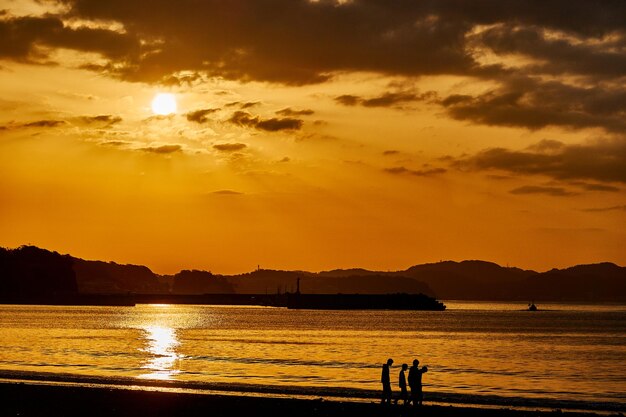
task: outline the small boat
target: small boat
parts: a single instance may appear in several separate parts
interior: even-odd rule
[[[536,311],[538,310],[537,307],[534,302],[533,302],[528,305],[528,311]]]

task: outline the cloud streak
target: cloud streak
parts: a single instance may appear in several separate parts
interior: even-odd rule
[[[593,180],[601,182],[617,182],[626,184],[626,139],[622,138],[592,141],[581,144],[565,144],[554,141],[546,150],[545,144],[529,148],[525,150],[514,150],[503,148],[490,148],[473,155],[456,160],[452,164],[458,168],[473,170],[498,170],[521,175],[543,175],[560,180]]]
[[[220,144],[215,144],[214,143],[213,148],[219,151],[226,152],[233,152],[242,150],[248,147],[246,146],[248,145],[241,143],[222,143]]]
[[[300,130],[303,124],[303,120],[294,118],[275,118],[263,119],[258,116],[254,116],[247,112],[241,111],[236,111],[228,121],[233,124],[242,127],[247,127],[270,132],[285,131]]]
[[[173,144],[171,145],[151,146],[140,148],[138,149],[141,151],[158,154],[171,154],[176,153],[181,151],[182,149],[181,145]]]
[[[396,167],[385,168],[384,171],[390,174],[399,175],[408,175],[420,177],[426,177],[445,173],[447,170],[443,168],[427,168],[419,170],[410,169],[403,166],[398,166]]]

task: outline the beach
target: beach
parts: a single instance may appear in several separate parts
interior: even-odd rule
[[[559,410],[512,409],[497,407],[492,408],[459,406],[444,406],[427,404],[420,408],[404,407],[400,405],[383,406],[374,401],[329,400],[325,398],[302,398],[253,395],[243,392],[235,394],[176,392],[159,390],[137,389],[137,387],[82,385],[56,385],[5,381],[0,383],[0,415],[6,416],[43,417],[97,416],[153,416],[245,416],[249,415],[288,416],[339,416],[343,417],[392,416],[407,416],[414,415],[434,417],[492,417],[499,416],[510,417],[564,415],[575,417],[599,415],[588,412],[563,412]]]

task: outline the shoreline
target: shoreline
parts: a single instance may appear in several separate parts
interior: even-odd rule
[[[134,390],[124,387],[81,386],[47,385],[13,382],[0,382],[0,414],[4,416],[37,417],[66,417],[77,416],[136,417],[140,415],[179,417],[204,416],[208,415],[229,416],[267,415],[272,417],[293,416],[325,416],[358,417],[381,416],[462,417],[546,417],[550,416],[591,417],[601,415],[593,412],[574,412],[527,410],[517,410],[506,408],[475,408],[459,406],[426,405],[417,408],[392,405],[382,406],[376,402],[328,401],[322,398],[314,399],[304,399],[287,396],[282,398],[263,396],[251,396],[246,393],[235,395],[159,391],[155,390]]]
[[[0,387],[19,385],[25,387],[47,387],[51,389],[61,388],[72,389],[101,389],[112,391],[153,392],[175,395],[197,395],[211,397],[215,396],[229,398],[244,397],[249,398],[281,400],[318,401],[359,404],[378,404],[381,392],[374,390],[341,388],[337,387],[321,387],[266,385],[219,383],[172,380],[147,379],[132,377],[113,377],[20,371],[0,370]],[[528,411],[547,413],[557,410],[570,413],[595,414],[617,414],[626,412],[626,404],[617,402],[608,402],[604,401],[592,402],[576,400],[561,400],[545,398],[502,397],[490,395],[474,395],[432,392],[425,391],[425,403],[427,407],[448,407],[477,410],[504,409],[521,412]]]

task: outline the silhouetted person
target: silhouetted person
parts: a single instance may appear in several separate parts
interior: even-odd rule
[[[398,383],[400,390],[401,390],[399,399],[403,400],[403,403],[405,406],[411,402],[408,398],[407,383],[405,375],[405,371],[409,368],[407,364],[402,364],[400,373],[399,374],[399,379]],[[395,400],[396,404],[397,404],[398,400]]]
[[[384,403],[390,404],[392,395],[390,377],[390,368],[393,363],[393,359],[388,359],[386,363],[382,367],[381,381],[383,388],[381,404],[386,404]]]
[[[408,378],[408,383],[411,389],[411,399],[413,402],[414,406],[421,405],[423,400],[422,381],[422,374],[428,371],[427,367],[418,368],[419,360],[415,359],[413,362],[413,366],[410,368]]]

